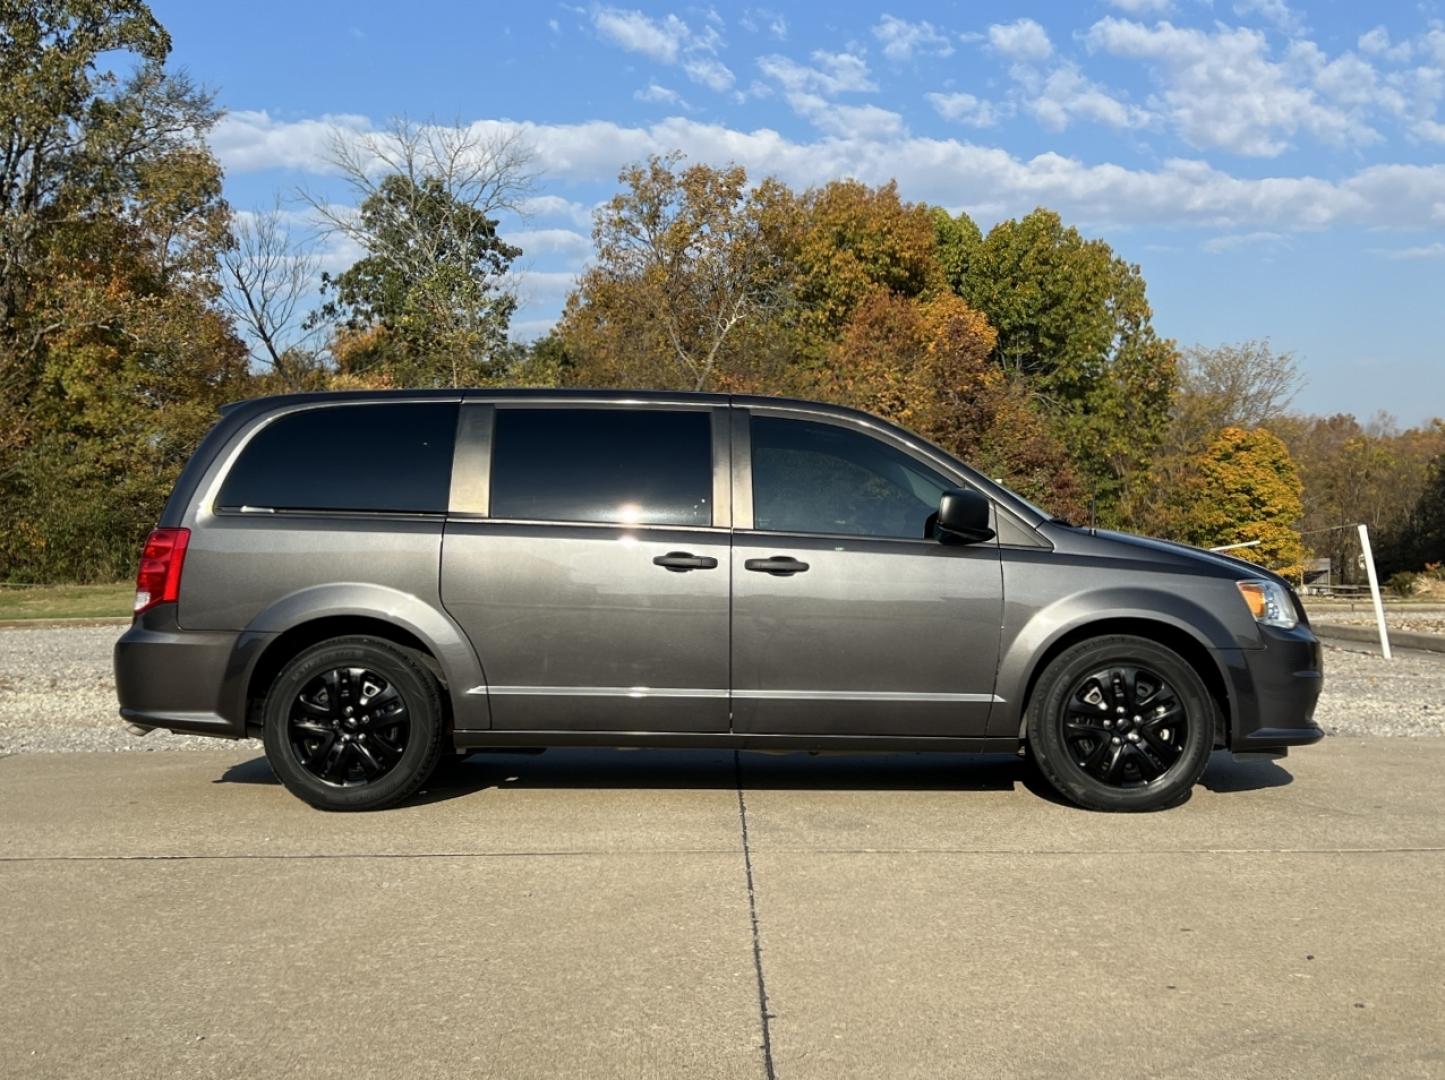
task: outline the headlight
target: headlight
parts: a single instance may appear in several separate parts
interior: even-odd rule
[[[1286,589],[1277,583],[1261,580],[1236,581],[1237,587],[1255,620],[1262,624],[1287,629],[1295,627],[1298,621],[1293,604]]]

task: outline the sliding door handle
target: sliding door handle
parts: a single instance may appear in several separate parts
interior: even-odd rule
[[[746,559],[744,564],[745,570],[768,573],[774,576],[787,576],[809,570],[809,564],[788,556],[773,556],[775,557]]]
[[[675,551],[656,557],[652,560],[654,564],[665,568],[672,572],[679,573],[699,569],[712,569],[718,567],[718,560],[712,557],[704,556],[697,556],[687,552]]]

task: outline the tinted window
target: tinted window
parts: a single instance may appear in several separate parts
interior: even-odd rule
[[[230,509],[246,506],[289,509],[413,512],[444,512],[447,508],[457,412],[456,404],[361,404],[320,408],[283,415],[259,431],[242,452],[223,485],[217,505]]]
[[[755,527],[762,530],[924,539],[928,517],[936,511],[941,492],[955,485],[907,455],[870,436],[833,425],[756,416],[751,421],[753,490]]]
[[[563,521],[711,525],[712,463],[709,413],[645,409],[497,409],[491,472],[491,515],[495,517]]]

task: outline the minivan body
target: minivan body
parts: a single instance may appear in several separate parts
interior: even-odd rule
[[[1257,566],[1177,544],[1064,524],[914,434],[866,413],[817,403],[760,397],[657,392],[449,390],[294,394],[229,405],[181,474],[143,557],[134,623],[115,646],[120,715],[134,727],[234,738],[261,735],[280,778],[298,795],[325,808],[372,808],[409,796],[442,757],[487,748],[581,745],[823,750],[1026,751],[1065,797],[1099,809],[1150,809],[1183,799],[1214,749],[1275,755],[1322,738],[1312,716],[1322,684],[1320,647],[1289,584]],[[379,721],[384,698],[398,719],[384,734],[355,726]]]

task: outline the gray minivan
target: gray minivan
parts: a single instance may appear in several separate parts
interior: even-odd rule
[[[802,401],[712,394],[467,390],[303,393],[229,405],[182,473],[140,560],[134,622],[115,647],[120,715],[136,729],[262,738],[273,770],[292,793],[322,809],[376,809],[413,795],[444,756],[491,749],[594,745],[850,751],[1025,751],[1061,795],[1091,809],[1144,811],[1184,799],[1215,748],[1273,756],[1322,738],[1312,716],[1322,684],[1320,647],[1289,584],[1255,565],[1175,544],[1061,522],[913,434],[859,411]]]

